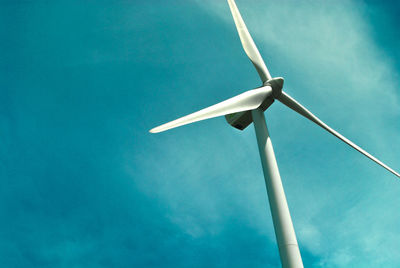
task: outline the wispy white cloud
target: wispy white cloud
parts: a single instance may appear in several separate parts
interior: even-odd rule
[[[387,54],[376,44],[371,36],[371,25],[363,16],[363,4],[350,1],[333,2],[297,1],[237,1],[238,6],[269,67],[272,74],[285,76],[287,90],[322,118],[350,138],[356,137],[355,141],[372,152],[379,152],[381,157],[396,168],[399,164],[396,154],[400,149],[399,126],[393,126],[393,120],[400,118],[400,107],[397,83],[391,74],[397,72]],[[301,140],[296,143],[289,129],[273,130],[281,148],[293,148],[293,152],[278,157],[284,174],[289,178],[299,178],[284,181],[301,246],[321,258],[317,266],[325,267],[350,266],[361,263],[379,265],[386,263],[387,258],[399,264],[399,257],[389,249],[398,247],[400,236],[395,227],[400,225],[400,202],[394,178],[383,170],[366,169],[374,163],[361,160],[361,155],[348,153],[344,157],[348,167],[359,166],[357,176],[352,173],[335,178],[336,165],[343,167],[341,156],[329,164],[323,163],[324,153],[319,147],[326,146],[330,158],[338,149],[332,145],[320,144],[311,145],[316,151],[308,153]],[[260,200],[266,199],[264,185],[253,178],[259,178],[261,170],[256,162],[257,154],[252,130],[236,135],[228,135],[224,130],[216,140],[197,138],[201,146],[188,150],[192,145],[188,138],[179,141],[184,150],[176,147],[175,141],[163,143],[156,161],[171,159],[170,166],[179,167],[181,177],[173,183],[160,179],[155,181],[150,193],[162,196],[171,207],[170,219],[195,238],[207,232],[219,232],[227,218],[241,211],[240,216],[263,235],[267,235],[271,241],[275,240],[269,214],[259,215],[266,207]],[[272,117],[279,115],[282,119],[282,125],[294,129],[303,136],[317,139],[324,134],[290,113],[274,107],[268,114]],[[235,31],[226,1],[196,1],[201,8],[225,22],[231,31]],[[226,149],[232,144],[245,144],[249,149],[234,149],[235,156],[226,156]],[[302,165],[308,155],[314,156],[315,164]],[[213,167],[213,163],[228,163],[227,158],[235,160],[228,166]],[[203,150],[209,150],[213,160],[209,165]],[[150,172],[160,174],[167,174],[164,166]],[[186,129],[188,137],[202,134]],[[153,164],[137,159],[150,168]],[[181,191],[181,198],[171,193]],[[202,167],[197,166],[195,162],[203,162]],[[381,137],[390,137],[391,142]],[[322,167],[316,167],[319,160]],[[143,187],[150,187],[147,181]],[[238,168],[235,163],[242,163]],[[273,128],[277,123],[271,122]],[[198,221],[202,216],[204,222]],[[236,46],[240,46],[238,38]],[[189,203],[181,204],[189,199]]]

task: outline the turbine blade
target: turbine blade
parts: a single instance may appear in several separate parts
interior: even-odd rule
[[[235,113],[254,109],[259,107],[262,103],[268,96],[272,94],[272,88],[269,86],[266,86],[251,90],[250,90],[241,94],[209,107],[196,112],[159,126],[154,128],[149,131],[152,133],[156,133],[191,123],[223,115]]]
[[[344,142],[353,148],[372,160],[389,171],[395,175],[400,178],[400,174],[376,158],[348,139],[327,125],[303,106],[294,99],[284,92],[278,97],[279,101],[293,110],[315,123],[324,129]]]
[[[235,23],[242,45],[247,55],[250,59],[255,67],[263,83],[272,78],[257,48],[242,18],[234,0],[227,0]]]

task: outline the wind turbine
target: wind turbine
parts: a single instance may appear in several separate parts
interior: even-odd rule
[[[269,72],[239,12],[234,0],[227,0],[244,50],[256,69],[261,79],[262,83],[260,87],[253,89],[214,105],[151,129],[150,133],[156,133],[198,121],[220,116],[224,115],[228,123],[232,126],[240,130],[244,129],[253,122],[255,130],[267,191],[281,262],[283,267],[303,267],[302,261],[296,237],[286,199],[281,180],[271,140],[268,131],[264,115],[264,111],[270,107],[276,99],[296,112],[313,122],[392,173],[400,178],[400,174],[327,125],[298,102],[282,90],[284,81],[282,77],[272,77]]]

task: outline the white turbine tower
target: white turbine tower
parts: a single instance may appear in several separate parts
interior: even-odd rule
[[[400,174],[395,171],[373,156],[328,126],[312,113],[282,90],[284,79],[280,77],[272,78],[238,10],[234,0],[228,0],[231,12],[243,47],[247,55],[255,67],[262,81],[262,86],[245,92],[239,95],[209,107],[149,130],[151,133],[155,133],[198,121],[215,117],[225,115],[227,122],[235,128],[242,130],[253,122],[255,129],[258,145],[267,191],[278,247],[283,268],[284,267],[303,267],[302,261],[296,237],[286,199],[272,145],[264,116],[264,112],[276,99],[288,107],[310,120],[358,151],[400,178]]]

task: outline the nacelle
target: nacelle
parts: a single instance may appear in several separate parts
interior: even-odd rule
[[[279,97],[282,92],[284,81],[283,77],[277,77],[267,81],[262,85],[267,86],[271,86],[272,90],[272,95],[265,99],[263,103],[259,107],[264,111],[270,107],[273,103],[275,98]],[[251,111],[246,111],[242,112],[225,115],[226,121],[232,126],[240,130],[243,130],[249,125],[253,122]]]

